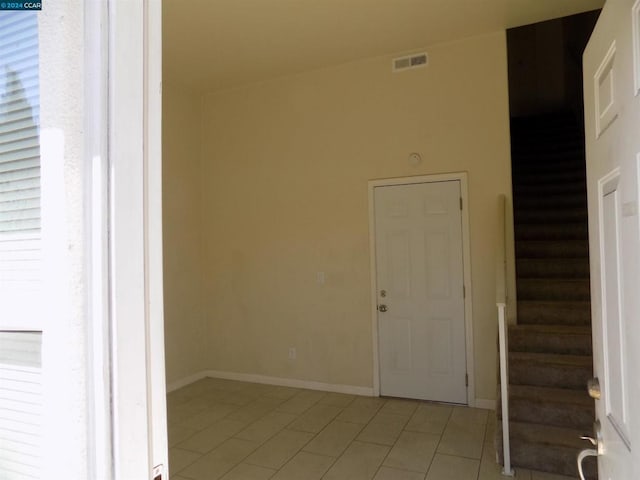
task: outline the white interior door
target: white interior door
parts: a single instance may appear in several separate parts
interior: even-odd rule
[[[460,180],[439,182],[375,187],[374,193],[376,262],[377,276],[380,391],[382,395],[467,404],[466,371],[465,322],[461,201]]]
[[[638,227],[638,164],[640,157],[640,98],[638,94],[640,83],[640,42],[639,38],[640,16],[640,0],[608,0],[584,55],[585,104],[590,247],[594,357],[594,375],[599,381],[601,396],[596,402],[596,414],[600,427],[598,467],[600,480],[626,480],[640,477],[639,460],[640,424],[638,420],[637,407],[640,394],[637,376],[640,366],[638,351],[640,341],[638,288],[640,284],[640,231]]]

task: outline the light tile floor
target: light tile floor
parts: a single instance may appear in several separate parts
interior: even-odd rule
[[[374,398],[207,378],[168,394],[170,472],[172,480],[371,480],[505,480],[496,464],[494,447],[495,415],[492,411],[407,400]],[[526,470],[517,470],[517,480],[565,480],[569,478]]]

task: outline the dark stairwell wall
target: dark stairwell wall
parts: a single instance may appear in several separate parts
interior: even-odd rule
[[[509,104],[511,117],[529,116],[561,111],[571,111],[581,120],[583,111],[582,72],[582,54],[599,15],[600,10],[585,13],[507,30],[509,89]]]

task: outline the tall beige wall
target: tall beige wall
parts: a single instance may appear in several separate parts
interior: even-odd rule
[[[495,267],[498,224],[497,195],[511,193],[505,32],[496,33],[428,48],[430,64],[427,68],[392,74],[390,57],[375,58],[208,95],[204,100],[202,186],[204,316],[206,324],[205,368],[359,386],[372,387],[372,349],[367,182],[372,179],[464,171],[469,174],[476,381],[477,398],[494,399],[496,386]],[[410,152],[421,152],[423,163],[415,168],[406,161]],[[288,347],[297,347],[297,360],[288,360]],[[317,283],[317,271],[326,273],[326,284]]]
[[[165,330],[166,372],[168,385],[203,370],[201,354],[204,347],[201,285],[202,273],[201,265],[202,245],[200,171],[200,156],[202,143],[201,130],[201,106],[200,97],[179,86],[164,84],[163,94],[163,219]]]

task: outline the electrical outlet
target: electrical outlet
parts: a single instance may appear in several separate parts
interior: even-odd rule
[[[290,347],[288,353],[288,358],[291,360],[295,360],[297,356],[297,352],[295,347]]]

